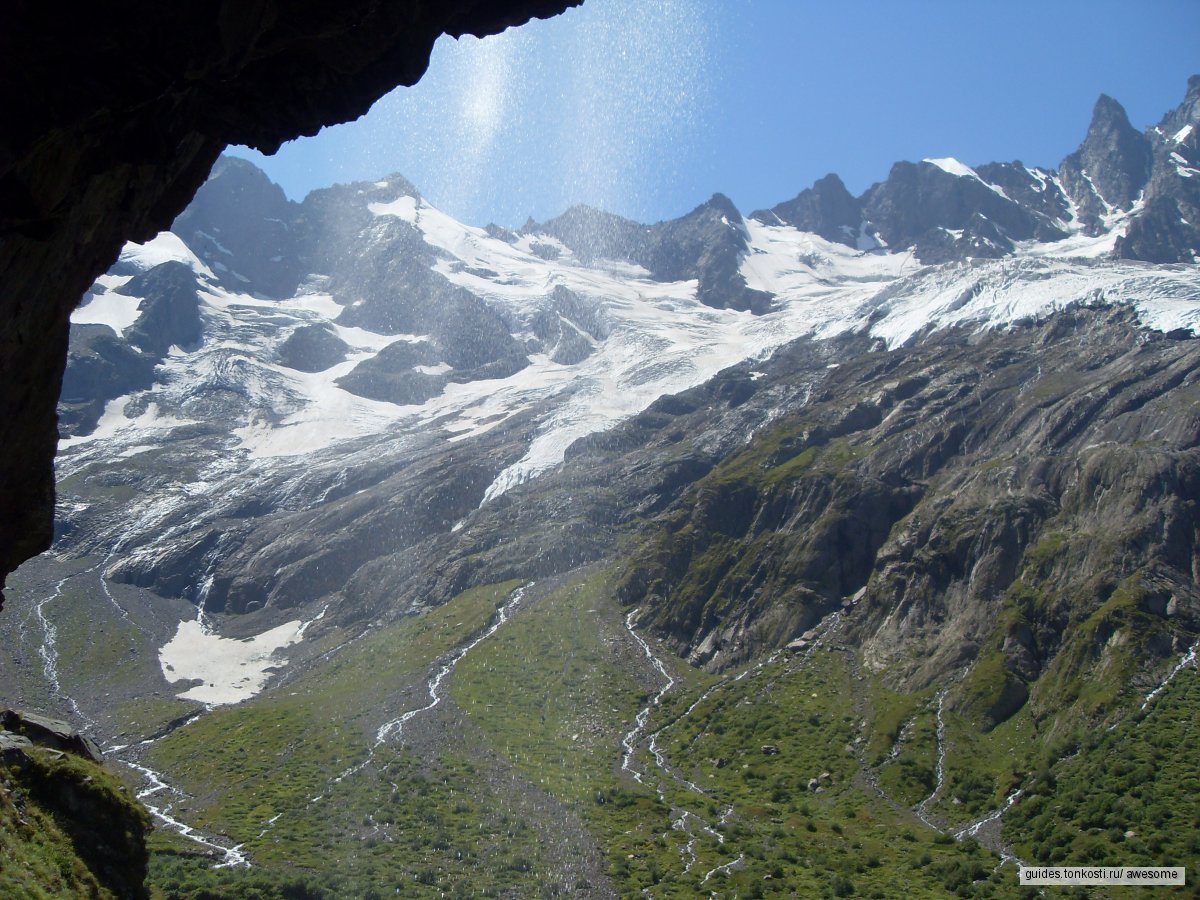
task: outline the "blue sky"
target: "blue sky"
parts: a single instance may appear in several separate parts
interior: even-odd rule
[[[884,177],[895,160],[953,156],[969,164],[1008,159],[1053,167],[1082,140],[1096,96],[1106,92],[1124,104],[1135,127],[1145,128],[1182,100],[1188,75],[1200,73],[1200,3],[1195,0],[1010,0],[1004,4],[966,0],[861,0],[857,4],[813,0],[586,0],[581,8],[488,39],[440,40],[424,80],[383,97],[364,118],[287,144],[273,158],[234,149],[257,162],[296,200],[313,188],[400,172],[434,204],[468,223],[521,225],[528,215],[542,221],[581,201],[646,222],[681,215],[717,191],[726,192],[745,213],[788,199],[829,171],[838,172],[855,195]]]

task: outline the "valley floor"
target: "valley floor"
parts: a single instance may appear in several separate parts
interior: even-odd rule
[[[86,564],[23,579],[4,622],[16,687],[28,701],[53,673],[51,705],[105,737],[108,757],[157,811],[150,884],[165,897],[518,896],[1035,896],[1017,885],[1016,858],[1042,863],[1081,841],[1112,851],[1107,829],[1044,815],[1056,792],[1114,777],[1095,753],[1046,755],[1034,722],[1021,713],[984,736],[944,707],[945,692],[897,695],[875,682],[841,638],[841,613],[831,614],[800,653],[778,652],[718,678],[687,665],[637,629],[637,614],[613,601],[612,570],[599,568],[524,587],[516,582],[471,590],[440,607],[354,636],[330,629],[320,636],[323,666],[282,669],[266,692],[245,703],[208,709],[166,696],[132,697],[120,706],[125,727],[85,718],[106,685],[88,681],[85,656],[112,640],[87,641],[86,628],[130,638],[160,629],[124,592],[101,616],[81,621],[69,615],[72,588],[87,589]],[[1133,774],[1147,752],[1183,786],[1196,783],[1196,762],[1185,749],[1194,721],[1195,670],[1184,666],[1158,693],[1143,718],[1102,737]],[[1130,853],[1104,862],[1145,862],[1171,850],[1196,858],[1194,840],[1170,812],[1157,831],[1181,825],[1176,838],[1140,834],[1123,840]]]

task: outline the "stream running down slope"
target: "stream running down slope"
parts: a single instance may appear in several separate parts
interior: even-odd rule
[[[332,780],[331,784],[335,785],[362,771],[374,762],[383,746],[400,738],[405,725],[421,713],[427,712],[438,706],[444,697],[442,690],[444,682],[453,672],[459,663],[469,652],[498,631],[516,611],[533,584],[531,582],[515,589],[497,609],[491,621],[485,629],[454,650],[427,680],[426,687],[428,702],[421,706],[407,710],[400,715],[384,723],[377,729],[374,740],[365,759],[342,772]],[[328,796],[328,791],[311,798],[309,806],[320,802]]]
[[[471,650],[496,633],[499,628],[503,626],[521,603],[532,582],[514,590],[503,604],[498,607],[494,619],[485,630],[471,640],[454,651],[449,658],[428,681],[427,686],[429,701],[426,705],[407,711],[397,718],[387,722],[378,729],[372,752],[384,743],[398,739],[401,735],[405,724],[421,713],[431,710],[440,704],[443,698],[441,688],[444,681],[454,670],[458,664]]]
[[[657,744],[657,738],[666,725],[662,725],[647,738],[643,737],[654,709],[660,707],[663,697],[677,685],[676,679],[668,673],[665,662],[653,652],[648,641],[633,628],[640,609],[634,608],[624,619],[624,627],[640,647],[653,668],[663,678],[663,685],[636,715],[633,728],[622,737],[621,744],[623,751],[620,770],[627,773],[639,784],[646,784],[646,774],[633,766],[633,758],[643,739],[661,775],[655,778],[653,786],[661,803],[671,806],[671,828],[687,835],[688,841],[680,851],[685,873],[692,870],[699,858],[697,849],[700,833],[707,834],[720,846],[725,844],[724,835],[693,810],[668,802],[663,777],[680,786],[688,793],[707,800],[707,793],[692,781],[679,774],[668,762],[665,753]],[[701,701],[731,682],[725,679],[706,691],[681,715],[668,724],[675,725],[690,715]],[[717,873],[731,871],[741,865],[744,856],[740,853],[736,858],[709,870],[700,884],[706,883]],[[748,669],[732,681],[739,681],[748,674],[756,674],[766,665],[766,660]],[[723,825],[733,813],[733,806],[723,808],[719,824]]]

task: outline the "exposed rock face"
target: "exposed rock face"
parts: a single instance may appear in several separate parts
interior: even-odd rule
[[[903,690],[918,689],[974,666],[950,701],[984,727],[1000,722],[1029,700],[1037,717],[1075,702],[1080,679],[1093,679],[1087,715],[1099,715],[1137,666],[1173,653],[1200,622],[1200,593],[1196,586],[1200,426],[1195,399],[1200,369],[1197,342],[1130,331],[1123,312],[1063,312],[1044,325],[970,342],[950,333],[898,352],[847,356],[838,369],[820,372],[820,357],[798,345],[789,361],[796,380],[811,379],[811,400],[797,415],[763,431],[745,451],[723,459],[667,502],[624,576],[623,597],[645,609],[641,617],[694,662],[721,669],[765,646],[781,647],[853,595],[848,634],[863,648],[867,662]]]
[[[1053,225],[977,177],[953,173],[932,162],[924,161],[918,164],[896,163],[886,181],[869,189],[864,198],[864,214],[889,246],[914,246],[921,262],[934,263],[970,256],[980,258],[998,258],[1013,252],[1013,242],[1032,238],[1053,239]],[[1060,229],[1056,236],[1066,236]]]
[[[747,251],[747,241],[742,216],[728,197],[718,194],[680,218],[646,226],[584,206],[577,206],[544,224],[526,223],[525,232],[548,234],[560,240],[583,261],[590,262],[600,259],[622,260],[644,267],[656,281],[698,279],[698,298],[707,305],[763,313],[770,307],[770,296],[749,288],[739,270],[741,261]]]
[[[316,325],[305,325],[293,330],[278,349],[279,361],[284,365],[302,372],[316,372],[323,371],[342,361],[345,357],[348,347],[329,327]]]
[[[153,381],[154,359],[120,338],[108,326],[96,324],[71,325],[71,341],[67,372],[64,376],[59,407],[59,423],[64,430],[74,434],[89,434],[94,430],[107,401],[150,385]]]
[[[749,289],[739,269],[742,258],[746,253],[748,243],[741,215],[731,201],[722,194],[714,194],[711,199],[680,219],[659,225],[657,239],[648,251],[648,268],[658,276],[669,280],[694,277],[698,279],[697,297],[705,304],[717,308],[728,308],[763,313],[769,309],[771,297],[763,292]]]
[[[640,249],[650,232],[650,228],[620,216],[580,204],[570,208],[560,215],[540,225],[530,219],[522,230],[526,233],[544,233],[556,238],[569,248],[584,262],[589,264],[599,259],[608,259],[633,261],[638,258]]]
[[[1151,160],[1150,141],[1129,123],[1125,110],[1118,102],[1106,95],[1101,95],[1096,104],[1086,138],[1078,150],[1063,161],[1061,168],[1062,181],[1079,209],[1081,218],[1091,233],[1099,233],[1102,229],[1102,218],[1112,210],[1128,211],[1150,177]]]
[[[338,386],[360,396],[404,405],[422,403],[441,392],[447,382],[444,375],[419,371],[417,367],[433,367],[440,361],[436,350],[428,341],[410,342],[401,340],[386,347],[377,355],[357,365],[350,373],[338,380]]]
[[[184,264],[171,261],[158,266],[144,274],[131,279],[126,288],[133,295],[142,298],[138,305],[139,316],[125,336],[132,345],[160,361],[174,345],[189,349],[202,339],[202,333],[197,294],[197,282],[192,270]]]
[[[71,727],[65,722],[51,719],[28,712],[6,709],[0,712],[0,724],[6,732],[24,737],[34,744],[63,752],[70,752],[96,763],[102,762],[102,754],[94,742]]]
[[[791,200],[777,205],[769,210],[753,212],[752,217],[764,222],[776,220],[792,225],[801,230],[818,234],[828,240],[845,244],[852,247],[857,246],[863,220],[862,207],[858,200],[851,195],[837,175],[832,173],[820,179]]]
[[[218,276],[224,286],[237,291],[252,283],[257,292],[269,297],[287,297],[294,293],[300,276],[305,270],[297,257],[297,243],[293,233],[300,206],[288,200],[281,189],[253,164],[234,157],[222,156],[214,166],[208,179],[185,210],[171,227]]]
[[[284,141],[363,114],[376,98],[398,84],[413,84],[424,72],[433,43],[442,34],[491,34],[535,16],[555,15],[578,0],[406,0],[389,3],[361,0],[335,4],[266,1],[198,7],[150,3],[64,8],[56,4],[18,2],[7,7],[0,42],[0,98],[9,118],[0,141],[0,380],[5,386],[0,408],[6,431],[0,473],[0,575],[49,545],[53,512],[53,459],[57,438],[55,411],[67,351],[68,315],[90,283],[114,261],[124,241],[147,239],[169,224],[193,196],[225,145],[239,142],[270,153]]]
[[[1193,76],[1189,81],[1187,96],[1182,104],[1148,132],[1153,149],[1151,176],[1144,192],[1142,212],[1131,221],[1125,235],[1118,239],[1115,254],[1123,257],[1158,262],[1196,261],[1200,252],[1200,76]]]

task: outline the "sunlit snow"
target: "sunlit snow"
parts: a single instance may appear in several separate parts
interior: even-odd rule
[[[169,231],[163,231],[145,244],[130,243],[125,245],[120,254],[120,261],[145,270],[170,261],[183,262],[199,275],[215,278],[213,271],[199,259],[178,236]]]
[[[974,179],[1002,197],[1008,199],[1007,194],[999,187],[988,182],[978,175],[975,170],[952,157],[944,158],[927,158],[922,161],[931,164],[954,176]]]
[[[286,663],[277,651],[301,641],[310,622],[293,620],[245,640],[226,638],[212,632],[199,621],[191,619],[180,623],[173,638],[159,650],[160,666],[167,681],[198,680],[202,682],[180,693],[178,697],[212,705],[235,704],[248,699],[261,691],[275,669]]]
[[[696,281],[655,282],[639,267],[621,262],[583,263],[550,235],[527,234],[510,244],[452,218],[418,197],[403,194],[390,201],[368,203],[371,213],[408,222],[437,253],[432,266],[443,276],[491,304],[518,332],[546,309],[556,288],[567,288],[604,320],[606,336],[599,340],[572,327],[592,348],[590,356],[571,366],[552,361],[549,350],[529,354],[529,365],[508,378],[448,384],[440,394],[419,405],[403,406],[350,394],[335,382],[395,340],[429,340],[425,335],[386,335],[333,323],[344,307],[329,293],[305,293],[278,302],[224,290],[174,234],[126,248],[121,258],[142,265],[179,258],[208,279],[200,294],[207,335],[203,348],[191,353],[173,351],[149,403],[129,405],[129,396],[110,402],[94,434],[62,441],[64,450],[103,440],[138,444],[188,421],[177,412],[207,386],[235,385],[243,400],[240,420],[229,423],[239,449],[250,460],[300,456],[368,436],[440,431],[453,443],[482,435],[522,412],[539,407],[523,456],[496,476],[483,502],[561,463],[568,445],[638,413],[660,396],[685,390],[742,361],[761,359],[799,336],[828,337],[851,331],[868,332],[895,347],[930,329],[958,326],[984,330],[1042,316],[1075,303],[1132,303],[1145,325],[1166,330],[1200,326],[1200,275],[1192,268],[1157,269],[1105,259],[1130,213],[1111,211],[1109,234],[1088,238],[1073,220],[1065,241],[1021,244],[1015,257],[925,267],[908,251],[892,252],[875,244],[862,226],[858,250],[785,225],[745,221],[749,247],[739,268],[749,287],[775,295],[773,310],[764,315],[710,308],[696,300]],[[328,326],[350,347],[348,358],[322,372],[304,373],[275,362],[274,350],[297,326]],[[80,310],[85,319],[128,328],[129,304],[102,294]],[[959,177],[978,177],[975,171],[951,158],[927,161]],[[549,261],[532,251],[537,246],[553,246],[560,254]],[[446,373],[447,366],[421,366],[425,374]],[[1048,188],[1053,178],[1032,172]]]
[[[126,329],[133,325],[139,315],[139,298],[110,291],[100,294],[90,294],[88,302],[74,310],[71,315],[71,324],[95,324],[106,325],[119,335],[123,335]]]

